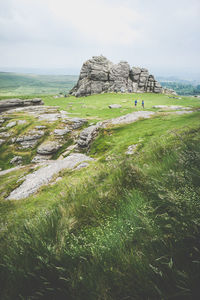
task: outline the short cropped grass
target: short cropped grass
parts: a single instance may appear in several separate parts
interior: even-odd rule
[[[175,99],[171,98],[167,95],[146,93],[142,94],[118,94],[113,93],[109,94],[104,94],[94,95],[86,97],[77,98],[72,96],[65,98],[54,99],[53,97],[49,96],[45,96],[43,99],[46,105],[58,106],[62,109],[67,111],[74,116],[81,117],[85,117],[90,119],[93,121],[103,120],[112,118],[127,114],[132,112],[137,111],[143,110],[142,105],[142,100],[144,100],[145,106],[144,110],[158,111],[158,109],[153,109],[152,106],[157,105],[179,105],[185,107],[200,108],[200,99],[191,97],[181,97],[181,99]],[[119,109],[109,109],[107,106],[111,104],[119,104],[123,107]],[[135,109],[134,102],[136,98],[138,100],[138,104]]]

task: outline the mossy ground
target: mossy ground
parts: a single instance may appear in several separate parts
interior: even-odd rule
[[[4,287],[1,295],[2,299],[113,299],[198,299],[200,271],[200,248],[199,243],[200,221],[199,184],[200,180],[199,111],[191,114],[180,115],[168,114],[159,114],[152,118],[124,126],[102,130],[88,153],[96,159],[88,168],[77,171],[61,171],[62,180],[51,186],[43,186],[38,193],[24,200],[14,201],[5,200],[5,196],[17,185],[18,178],[28,172],[26,168],[1,177],[2,182],[1,195],[1,281]],[[46,105],[57,105],[79,117],[90,117],[92,122],[119,116],[137,110],[132,106],[135,97],[145,100],[146,109],[152,110],[152,105],[164,104],[200,107],[199,99],[185,98],[180,100],[170,99],[163,95],[124,95],[106,94],[77,99],[73,97],[58,99],[43,97]],[[128,145],[138,144],[135,154],[129,156],[125,155]],[[119,103],[124,107],[119,110],[108,110],[108,104]],[[82,107],[83,101],[87,108]]]

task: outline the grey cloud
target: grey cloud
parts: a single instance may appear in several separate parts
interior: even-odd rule
[[[176,2],[171,0],[117,0],[101,1],[102,5],[106,5],[124,7],[133,12],[138,14],[139,18],[138,23],[134,20],[127,25],[137,32],[138,36],[133,40],[126,44],[115,42],[104,41],[96,39],[97,31],[87,36],[80,31],[81,25],[77,27],[68,20],[68,14],[71,12],[66,11],[66,19],[61,20],[55,16],[48,6],[48,1],[40,1],[32,2],[30,6],[28,1],[18,0],[0,0],[0,66],[17,66],[30,67],[34,66],[47,67],[69,67],[80,68],[83,61],[94,55],[104,54],[110,59],[116,62],[122,59],[127,61],[132,65],[148,66],[152,71],[173,73],[176,72],[197,72],[200,68],[199,51],[200,53],[200,20],[199,16],[200,8],[200,0],[177,0]],[[110,17],[110,23],[112,23],[112,14]],[[102,23],[104,19],[102,15]],[[75,23],[80,21],[77,19]],[[91,14],[96,12],[92,11]]]

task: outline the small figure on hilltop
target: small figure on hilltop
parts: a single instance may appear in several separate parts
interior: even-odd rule
[[[135,100],[135,108],[137,105],[137,100]]]
[[[144,109],[144,100],[142,100],[142,106]]]

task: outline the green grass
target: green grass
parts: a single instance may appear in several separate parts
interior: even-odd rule
[[[200,221],[199,185],[200,179],[200,142],[199,111],[191,114],[179,115],[159,113],[152,118],[121,126],[101,130],[99,135],[92,145],[89,154],[95,158],[88,168],[77,171],[61,171],[62,179],[54,185],[41,187],[38,193],[24,200],[10,201],[5,199],[11,190],[19,184],[18,178],[26,174],[26,168],[3,176],[0,191],[1,240],[0,261],[1,282],[3,287],[0,293],[1,299],[63,299],[84,300],[159,299],[198,299],[200,292],[199,286],[200,270],[200,248],[199,243]],[[133,101],[136,97],[145,100],[145,110],[152,110],[152,106],[157,104],[190,106],[195,109],[199,107],[199,100],[186,97],[180,100],[170,99],[163,95],[144,94],[140,95],[107,94],[75,99],[74,97],[54,99],[50,96],[43,96],[46,105],[57,105],[79,117],[89,117],[91,122],[108,119],[134,111]],[[128,157],[125,153],[129,145],[138,144],[135,154]],[[109,110],[108,104],[121,103],[123,109]],[[87,108],[81,107],[86,104]]]
[[[58,106],[62,109],[67,111],[74,116],[81,117],[85,117],[90,119],[93,121],[109,119],[133,112],[142,110],[141,104],[141,100],[144,100],[145,104],[145,110],[149,110],[158,111],[158,109],[153,109],[152,106],[157,105],[176,105],[185,106],[193,108],[200,108],[200,99],[196,98],[188,97],[182,97],[182,99],[170,99],[167,95],[144,93],[146,94],[116,94],[104,94],[94,95],[86,97],[78,98],[72,96],[65,98],[54,99],[53,97],[49,96],[44,97],[43,99],[46,105]],[[123,108],[119,109],[109,109],[107,106],[111,104],[121,104]],[[140,100],[137,107],[135,109],[134,102],[135,98]]]
[[[154,140],[149,144],[149,148],[138,157],[113,162],[110,167],[100,164],[97,170],[91,173],[91,169],[78,175],[74,173],[59,186],[59,193],[55,199],[56,187],[46,188],[40,196],[32,197],[23,203],[16,203],[14,207],[24,206],[29,215],[27,221],[12,230],[3,243],[6,254],[2,255],[3,261],[4,282],[7,295],[3,294],[4,299],[11,299],[17,297],[35,299],[102,299],[121,299],[127,297],[134,299],[165,299],[169,297],[176,299],[195,299],[198,291],[199,259],[198,247],[199,217],[199,188],[198,184],[199,145],[198,141],[199,131],[195,130],[190,130],[183,133],[179,133],[163,136],[161,143]],[[30,212],[27,207],[32,203],[37,206],[35,216],[30,219]],[[45,209],[38,210],[38,203],[49,199]],[[79,186],[74,184],[79,177]],[[12,281],[12,290],[8,287]],[[50,200],[55,203],[50,204]]]

